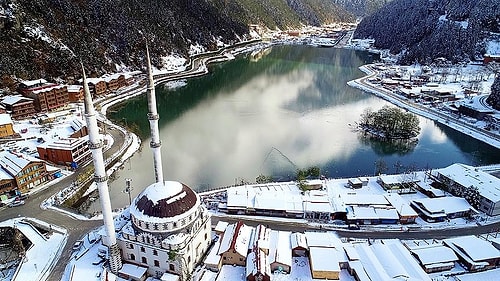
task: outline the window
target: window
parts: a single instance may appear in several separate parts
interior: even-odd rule
[[[141,252],[145,252],[145,248],[141,246],[141,249],[140,247]]]
[[[154,256],[158,256],[158,254],[157,250],[153,250],[153,254]]]
[[[134,254],[130,254],[130,260],[135,260],[135,255]]]
[[[175,271],[175,267],[174,264],[169,264],[169,270],[171,271]]]
[[[159,261],[158,260],[154,260],[154,266],[159,267],[160,265],[159,266]]]
[[[146,257],[142,257],[142,263],[147,264],[147,258]]]
[[[129,249],[134,249],[134,245],[133,244],[129,244]]]

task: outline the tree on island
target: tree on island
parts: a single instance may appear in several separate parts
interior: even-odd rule
[[[418,134],[420,130],[419,121],[416,115],[409,112],[405,112],[399,108],[386,106],[375,112],[367,108],[361,116],[358,128],[371,135],[384,139],[408,139],[415,138]]]

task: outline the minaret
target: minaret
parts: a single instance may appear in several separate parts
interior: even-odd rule
[[[154,168],[155,178],[157,183],[163,184],[163,173],[161,155],[161,143],[159,135],[159,131],[158,122],[159,116],[157,112],[155,89],[151,64],[150,60],[149,51],[147,45],[146,46],[147,63],[148,75],[147,96],[148,102],[148,118],[150,125],[151,134],[151,138],[150,147],[153,153]]]
[[[107,178],[103,157],[103,150],[102,152],[103,143],[100,137],[97,122],[95,110],[90,92],[88,86],[84,69],[82,63],[84,96],[85,117],[88,129],[89,143],[89,148],[91,149],[94,168],[94,180],[96,183],[98,189],[103,217],[105,231],[108,238],[108,244],[109,262],[110,268],[113,273],[117,273],[122,267],[122,262],[119,248],[117,244],[115,229],[109,193],[108,192],[108,187]]]

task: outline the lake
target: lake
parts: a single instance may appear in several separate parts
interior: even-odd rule
[[[199,191],[245,182],[254,182],[256,177],[261,174],[273,177],[277,180],[293,179],[296,170],[316,166],[320,168],[323,175],[333,178],[342,178],[365,175],[372,176],[377,172],[376,163],[385,163],[385,173],[399,173],[409,169],[443,168],[454,163],[485,165],[499,162],[500,150],[427,119],[420,118],[421,131],[416,145],[394,144],[364,138],[352,128],[366,108],[377,110],[389,103],[372,95],[350,87],[346,83],[364,74],[357,68],[375,59],[374,55],[361,51],[331,48],[318,48],[307,46],[275,46],[258,60],[247,54],[239,56],[234,60],[210,66],[210,74],[180,83],[181,87],[170,88],[162,84],[156,88],[164,174],[164,179],[180,181]],[[113,209],[128,205],[128,195],[123,193],[126,178],[132,179],[132,198],[154,181],[152,153],[149,148],[149,130],[146,95],[142,95],[110,111],[109,118],[119,123],[125,123],[143,139],[142,150],[136,153],[110,183]]]

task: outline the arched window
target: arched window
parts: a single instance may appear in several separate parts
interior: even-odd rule
[[[142,263],[147,264],[147,258],[146,257],[142,257]]]
[[[130,254],[130,260],[135,260],[135,255],[134,254]]]

